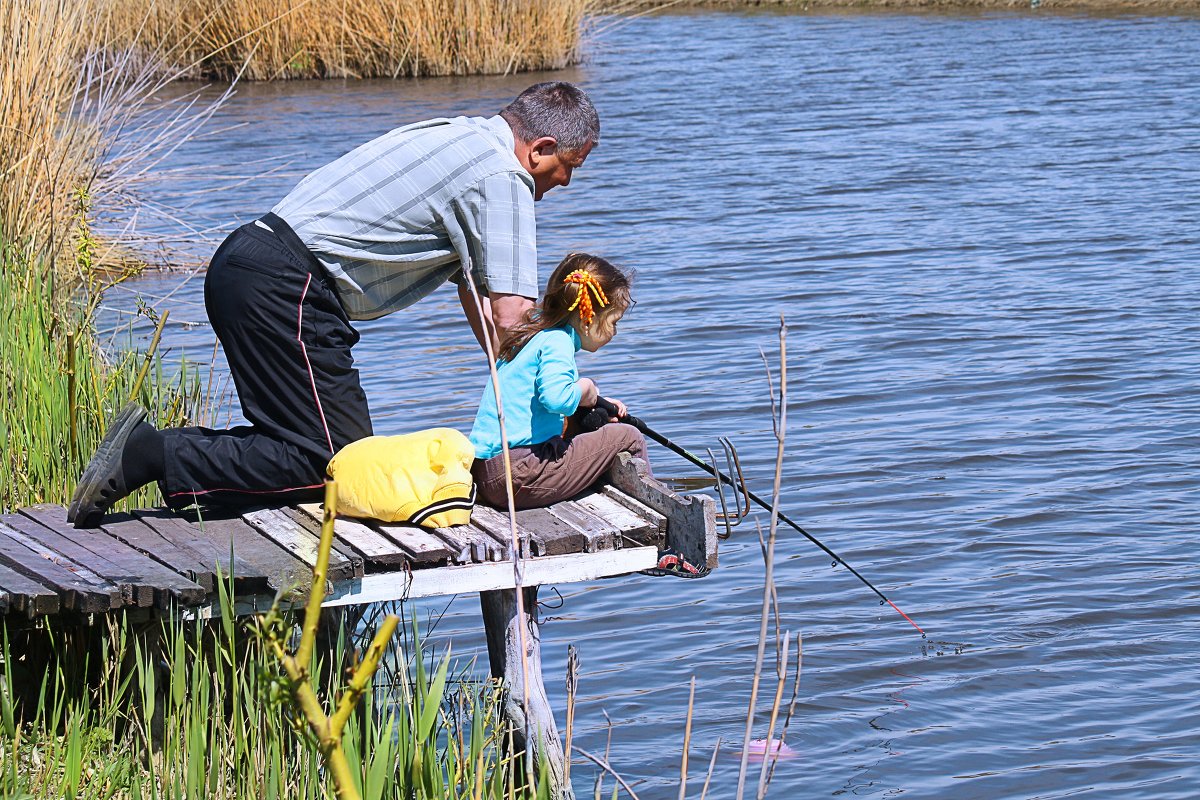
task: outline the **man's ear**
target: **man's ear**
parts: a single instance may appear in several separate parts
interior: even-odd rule
[[[529,158],[531,167],[537,167],[540,159],[553,156],[557,150],[557,141],[553,137],[545,136],[537,139],[530,143],[529,148]]]

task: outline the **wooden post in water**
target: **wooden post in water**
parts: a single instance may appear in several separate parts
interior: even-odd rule
[[[506,691],[503,707],[504,717],[513,730],[514,752],[521,753],[530,747],[535,775],[542,758],[546,762],[551,797],[557,800],[574,800],[575,796],[571,787],[565,780],[565,759],[562,745],[542,679],[540,652],[540,629],[537,607],[537,586],[522,588],[528,625],[525,637],[529,685],[525,685],[525,668],[521,655],[521,635],[518,629],[516,589],[508,589],[480,592],[480,600],[487,641],[492,677],[503,680]],[[530,717],[527,729],[525,718],[526,700]],[[521,769],[524,763],[523,757],[515,767]],[[526,729],[532,737],[532,742],[526,740]]]

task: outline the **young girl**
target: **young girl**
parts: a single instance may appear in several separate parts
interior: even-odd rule
[[[646,460],[645,440],[635,427],[614,421],[595,431],[563,438],[564,419],[579,409],[595,406],[599,397],[594,381],[579,376],[574,355],[581,348],[593,353],[613,338],[617,323],[631,303],[629,278],[605,259],[575,252],[567,256],[550,276],[542,301],[514,326],[501,346],[497,365],[510,455],[515,504],[518,509],[546,506],[580,493],[605,473],[621,451]],[[507,507],[504,464],[495,392],[489,377],[470,438],[477,451],[473,471],[479,496],[487,505]],[[620,418],[626,415],[624,404],[610,399]]]

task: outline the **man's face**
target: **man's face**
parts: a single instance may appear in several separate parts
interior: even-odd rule
[[[535,200],[539,200],[550,190],[556,187],[569,185],[574,170],[581,167],[594,146],[590,143],[575,152],[559,150],[554,139],[546,137],[534,143],[529,153],[529,171],[535,182]]]

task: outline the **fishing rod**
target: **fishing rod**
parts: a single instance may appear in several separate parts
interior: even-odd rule
[[[628,414],[619,420],[631,425],[653,440],[679,455],[737,491],[742,491],[748,497],[768,512],[772,512],[772,506],[750,490],[743,483],[740,487],[734,480],[706,462],[652,429],[639,418]],[[926,638],[926,632],[891,600],[836,553],[781,512],[776,512],[779,519],[793,528],[831,557],[836,564],[840,563],[880,598],[881,602],[889,605]],[[612,407],[612,413],[615,417],[616,408]]]

